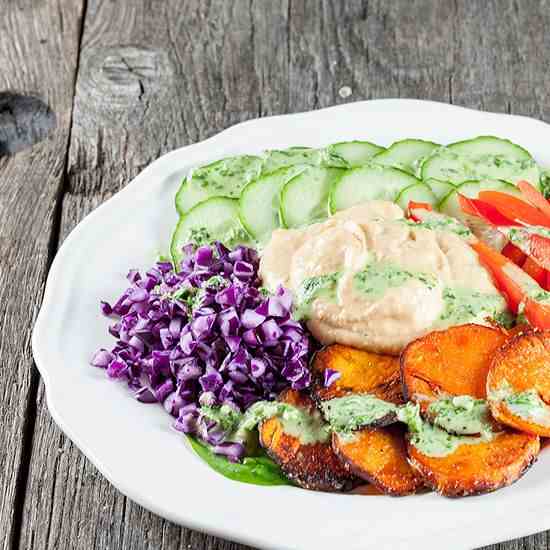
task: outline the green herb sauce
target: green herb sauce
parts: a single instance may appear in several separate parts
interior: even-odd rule
[[[397,405],[381,400],[370,394],[344,396],[327,401],[322,406],[324,415],[333,431],[346,438],[352,439],[355,431],[370,426],[374,426],[382,420],[392,416],[397,420],[406,424],[408,428],[411,442],[419,451],[428,456],[441,457],[453,453],[462,444],[475,444],[492,440],[494,433],[489,419],[487,403],[483,400],[477,400],[467,396],[460,396],[438,400],[430,405],[428,409],[429,422],[422,419],[419,405],[410,402],[404,405]]]
[[[213,239],[208,231],[205,227],[201,227],[197,228],[191,228],[189,234],[188,241],[198,246],[206,245],[211,243]]]
[[[443,290],[444,309],[438,321],[438,325],[443,326],[450,326],[476,322],[483,322],[487,317],[497,319],[506,326],[511,326],[513,322],[513,317],[507,310],[506,302],[502,296],[498,294],[494,294],[484,293],[465,288],[450,288],[448,287]]]
[[[404,222],[411,227],[451,232],[463,238],[470,238],[473,234],[473,232],[455,218],[438,213],[432,213],[426,212],[424,215],[425,219],[421,222],[416,222],[405,219]]]
[[[388,289],[399,287],[411,280],[418,280],[428,288],[432,289],[436,287],[438,282],[436,277],[430,273],[414,272],[408,271],[388,262],[375,262],[367,264],[365,268],[354,275],[354,283],[355,289],[375,299],[381,297]]]
[[[309,318],[312,304],[314,300],[321,296],[330,299],[335,299],[338,282],[340,278],[340,273],[333,273],[305,279],[300,285],[296,292],[294,310],[294,317],[298,320],[305,320]]]
[[[488,397],[492,401],[502,402],[509,410],[513,414],[525,420],[538,424],[546,426],[550,426],[550,406],[543,401],[537,391],[533,389],[521,392],[514,392],[512,386],[505,379],[498,390],[490,393]]]
[[[477,436],[467,435],[457,435],[449,433],[445,430],[438,426],[425,421],[421,418],[419,405],[415,405],[408,403],[398,411],[398,416],[399,420],[407,424],[409,431],[409,441],[413,445],[422,453],[428,456],[435,457],[442,457],[447,456],[455,452],[459,446],[466,444],[473,445],[492,440],[495,436],[494,432],[487,430],[484,431]],[[453,422],[448,418],[447,423],[459,426],[460,422]]]
[[[492,425],[490,421],[489,410],[487,402],[482,399],[476,399],[465,395],[441,399],[429,405],[427,412],[434,425],[438,426],[448,432],[453,434],[462,435],[474,435],[488,433],[492,432]]]
[[[340,434],[352,432],[362,427],[375,424],[386,417],[396,414],[398,407],[391,403],[381,400],[370,394],[354,394],[346,396],[332,399],[327,401],[322,404],[323,413],[333,431],[340,433]]]
[[[283,427],[284,432],[299,439],[301,443],[305,445],[328,441],[330,434],[330,428],[323,420],[320,413],[316,410],[312,412],[290,404],[273,401],[260,401],[255,403],[243,414],[227,405],[218,408],[206,407],[201,407],[201,414],[212,420],[218,422],[226,434],[226,440],[246,442],[249,438],[252,431],[263,421],[275,417],[279,419]]]

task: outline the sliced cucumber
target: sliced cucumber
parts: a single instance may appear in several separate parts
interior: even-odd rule
[[[439,203],[452,191],[456,189],[456,186],[448,182],[444,181],[437,180],[432,178],[427,180],[424,182],[431,190]]]
[[[458,184],[471,180],[492,179],[498,179],[514,184],[521,180],[527,180],[538,187],[540,177],[539,168],[528,151],[510,141],[490,136],[481,136],[474,139],[455,143],[437,150],[423,162],[421,171],[423,180],[433,178]]]
[[[417,174],[419,166],[422,160],[429,155],[440,146],[434,142],[415,139],[407,139],[395,142],[386,150],[380,153],[373,158],[373,162],[382,165],[395,167],[415,175]]]
[[[281,190],[280,205],[280,212],[281,222],[284,227],[291,228],[299,227],[320,221],[328,216],[327,203],[330,190],[334,184],[345,171],[338,168],[314,167],[309,167],[288,181]]]
[[[176,208],[180,214],[184,214],[199,203],[214,196],[239,197],[242,190],[247,183],[259,175],[263,160],[257,156],[243,156],[229,157],[195,169],[183,182],[176,195]]]
[[[480,181],[468,181],[456,187],[456,189],[447,195],[440,204],[440,211],[445,214],[461,220],[466,219],[460,207],[458,200],[458,193],[470,198],[477,198],[479,193],[484,190],[495,190],[514,195],[519,194],[516,187],[508,182],[500,180],[484,180]]]
[[[342,177],[336,182],[331,191],[329,201],[329,211],[333,213],[370,200],[382,200],[395,201],[401,192],[408,187],[421,183],[417,178],[407,173],[395,168],[372,165],[365,166],[346,171]]]
[[[401,191],[395,201],[404,211],[408,206],[410,201],[427,203],[435,207],[437,200],[435,195],[428,186],[423,183],[419,183],[410,186]]]
[[[184,216],[180,218],[173,235],[171,243],[171,254],[174,262],[177,266],[181,263],[183,246],[191,242],[202,244],[218,240],[231,247],[237,244],[249,242],[249,237],[239,221],[239,200],[225,197],[213,197],[196,205]]]
[[[386,150],[382,147],[367,141],[349,141],[347,142],[342,142],[329,145],[326,150],[330,160],[335,157],[342,160],[346,166],[352,168],[364,165],[367,162],[373,157]]]
[[[240,220],[247,232],[257,241],[262,244],[268,241],[274,229],[280,226],[279,211],[279,199],[281,189],[291,178],[307,168],[305,165],[297,165],[282,168],[259,178],[251,182],[243,189],[239,202]]]
[[[301,164],[317,166],[323,162],[324,154],[323,150],[306,147],[292,147],[284,150],[271,150],[265,151],[264,156],[262,170],[262,174],[267,174],[275,171],[281,168]]]

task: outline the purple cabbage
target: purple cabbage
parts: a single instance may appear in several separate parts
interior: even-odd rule
[[[341,377],[341,373],[335,370],[328,368],[324,371],[324,387],[326,388],[330,387],[333,383]]]
[[[136,399],[144,403],[162,403],[166,411],[176,418],[174,429],[199,436],[213,447],[215,451],[235,461],[243,456],[244,446],[224,440],[224,433],[217,424],[200,414],[200,405],[212,407],[227,405],[242,413],[258,400],[273,400],[285,388],[303,389],[309,386],[311,376],[307,365],[313,348],[305,328],[291,317],[292,298],[289,292],[281,287],[271,296],[261,288],[258,274],[259,260],[255,250],[242,246],[230,250],[218,242],[210,246],[195,247],[192,243],[184,247],[184,257],[177,273],[170,262],[157,262],[145,275],[131,269],[127,277],[130,285],[113,305],[102,301],[100,307],[103,314],[115,318],[108,331],[117,340],[112,350],[99,349],[92,358],[92,365],[106,370],[108,377],[125,380]]]

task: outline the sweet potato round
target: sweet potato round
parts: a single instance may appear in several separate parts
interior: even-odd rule
[[[529,390],[535,390],[546,404],[550,403],[550,331],[539,332],[529,331],[518,335],[513,338],[497,352],[491,364],[487,380],[487,393],[490,397],[489,402],[492,414],[496,419],[505,424],[525,432],[550,438],[550,426],[523,418],[515,414],[507,407],[503,401],[491,396],[497,391],[505,381],[511,386],[514,392],[519,393]]]
[[[540,448],[540,441],[537,436],[511,431],[505,431],[497,434],[493,440],[472,445],[466,444],[460,445],[453,454],[442,457],[431,457],[422,453],[409,441],[407,445],[410,463],[419,473],[427,485],[442,495],[449,497],[460,497],[490,492],[513,483],[535,462]]]
[[[390,356],[373,353],[334,343],[317,353],[312,364],[313,383],[311,389],[311,395],[317,403],[352,394],[371,394],[381,399],[398,404],[403,402],[399,368],[399,361],[397,357]],[[324,385],[324,374],[327,368],[339,372],[341,376],[327,388]]]
[[[303,488],[321,491],[342,491],[352,489],[357,479],[350,471],[349,467],[340,461],[333,451],[330,440],[326,442],[317,442],[313,444],[302,444],[298,438],[284,432],[283,425],[277,417],[264,421],[259,428],[260,442],[270,456],[281,468],[287,477]],[[286,390],[280,395],[279,400],[305,409],[313,413],[317,411],[315,405],[308,395],[294,390]]]
[[[405,437],[405,428],[401,425],[395,424],[382,428],[369,428],[358,431],[352,440],[348,440],[334,433],[332,441],[333,449],[342,461],[350,467],[351,471],[361,478],[370,482],[387,495],[402,496],[415,493],[424,486],[422,479],[410,465],[407,460]]]
[[[422,410],[426,409],[430,402],[446,395],[467,395],[480,399],[486,397],[486,381],[492,357],[507,339],[506,333],[499,329],[473,324],[468,324],[433,332],[412,342],[406,347],[401,356],[401,376],[405,398],[420,403]]]

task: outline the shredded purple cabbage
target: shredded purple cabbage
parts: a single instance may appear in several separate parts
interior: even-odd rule
[[[328,368],[324,371],[324,387],[326,388],[330,387],[333,383],[341,377],[341,372]]]
[[[236,461],[243,456],[244,448],[238,443],[224,441],[224,433],[217,424],[199,414],[199,407],[229,405],[242,412],[259,400],[273,400],[285,388],[304,389],[311,383],[308,362],[312,348],[310,338],[302,325],[291,317],[292,298],[289,292],[280,287],[274,295],[267,295],[261,288],[258,273],[259,260],[255,250],[242,246],[229,250],[219,242],[209,246],[186,245],[179,272],[175,272],[170,262],[159,262],[143,275],[132,269],[127,275],[130,285],[113,305],[101,301],[102,314],[117,318],[108,330],[117,340],[111,351],[99,349],[91,361],[92,365],[105,369],[109,378],[125,380],[136,399],[144,403],[162,403],[166,411],[177,419],[174,427],[181,432],[197,435],[214,447],[214,451]]]

